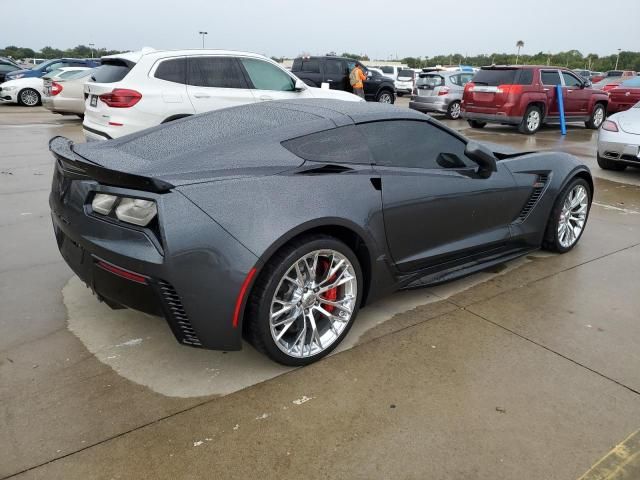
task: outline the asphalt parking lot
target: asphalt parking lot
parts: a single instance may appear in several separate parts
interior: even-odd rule
[[[501,125],[472,131],[463,120],[447,124],[474,138],[525,150],[558,149],[580,156],[596,177],[596,191],[589,223],[579,246],[562,256],[541,252],[446,285],[398,294],[365,308],[338,353],[309,367],[294,370],[276,366],[247,346],[242,352],[226,353],[192,349],[178,345],[163,320],[126,310],[113,311],[96,300],[65,264],[58,252],[51,227],[47,199],[53,164],[46,144],[55,134],[82,141],[81,123],[78,118],[54,116],[44,109],[0,106],[0,478],[255,478],[348,478],[557,479],[640,479],[640,326],[639,266],[640,262],[640,169],[614,173],[601,171],[595,163],[596,132],[572,125],[564,139],[554,126],[527,137]]]

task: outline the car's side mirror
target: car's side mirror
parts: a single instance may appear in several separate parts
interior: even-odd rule
[[[584,82],[581,86],[581,88],[590,88],[592,85],[591,81],[588,81]]]
[[[294,90],[299,92],[305,90],[306,90],[307,86],[306,85],[302,80],[298,79],[295,81]]]
[[[497,171],[496,158],[491,150],[477,142],[470,141],[466,146],[465,151],[466,156],[479,165],[479,170],[488,173],[489,176],[491,172]]]

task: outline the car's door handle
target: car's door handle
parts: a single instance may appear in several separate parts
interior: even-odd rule
[[[195,93],[194,96],[196,98],[209,98],[211,97],[207,94],[203,93]]]
[[[263,95],[258,98],[262,101],[269,101],[273,100],[273,98],[269,96],[265,95]]]

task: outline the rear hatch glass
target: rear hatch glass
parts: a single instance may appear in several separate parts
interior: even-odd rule
[[[91,81],[98,83],[112,83],[122,81],[135,64],[131,62],[119,59],[103,59],[102,64],[94,70],[91,76]]]
[[[505,68],[480,69],[474,76],[472,80],[474,86],[470,93],[469,104],[487,109],[491,111],[495,110],[501,107],[507,99],[509,89],[498,87],[508,85],[527,85],[532,83],[533,77],[533,70],[529,69]]]
[[[476,74],[473,79],[474,84],[478,85],[495,86],[507,84],[514,84],[518,70],[516,69],[481,69]]]
[[[416,81],[417,92],[419,96],[431,96],[436,94],[436,89],[437,89],[445,84],[444,77],[434,74],[420,74]]]
[[[398,74],[398,80],[403,81],[412,81],[414,77],[414,72],[410,70],[401,70]]]

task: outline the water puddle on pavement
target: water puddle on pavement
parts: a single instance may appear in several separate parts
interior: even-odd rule
[[[228,394],[272,378],[291,370],[272,362],[247,344],[238,352],[223,352],[190,348],[178,344],[164,319],[147,315],[131,310],[112,310],[97,299],[78,277],[73,276],[63,290],[63,297],[68,315],[68,328],[98,360],[110,367],[123,377],[163,395],[182,398]],[[489,272],[481,272],[449,284],[423,289],[398,292],[361,310],[350,332],[334,353],[353,348],[367,332],[374,335],[367,335],[366,341],[381,335],[369,331],[388,321],[398,314],[409,311],[420,306],[444,300],[455,294],[515,269],[532,260],[521,258]]]

